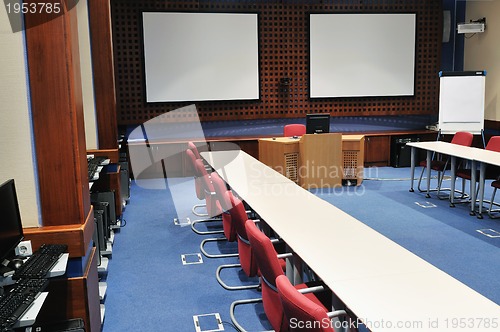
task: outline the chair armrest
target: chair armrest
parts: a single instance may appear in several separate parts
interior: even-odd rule
[[[302,294],[313,293],[324,291],[326,289],[322,286],[313,286],[315,287],[311,287],[300,289],[297,290]]]
[[[278,254],[277,257],[281,259],[285,258],[289,258],[293,257],[293,254],[291,253],[284,253],[282,254]]]
[[[346,316],[348,315],[346,311],[344,310],[335,310],[337,311],[329,312],[327,314],[329,318],[332,318],[342,316]]]

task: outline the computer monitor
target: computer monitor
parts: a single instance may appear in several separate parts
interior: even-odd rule
[[[306,117],[306,134],[312,134],[329,133],[330,127],[330,114],[307,114]]]
[[[16,192],[14,181],[13,179],[7,181],[0,186],[0,262],[9,256],[13,256],[15,248],[23,238],[23,230]]]

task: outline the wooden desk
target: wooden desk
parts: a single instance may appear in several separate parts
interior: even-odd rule
[[[500,317],[500,307],[485,297],[339,209],[298,186],[291,181],[271,182],[254,178],[255,174],[268,172],[269,168],[256,160],[245,157],[243,151],[236,156],[241,162],[233,162],[224,166],[224,172],[219,171],[228,152],[202,152],[203,157],[212,165],[221,176],[286,242],[297,254],[333,291],[352,312],[373,331],[470,331],[469,327],[456,326],[451,323],[453,319],[473,321],[475,330],[484,331],[497,330],[480,324],[477,319],[488,318],[490,323]],[[242,172],[241,163],[247,163],[246,168],[255,170],[250,176]],[[229,178],[224,175],[239,172],[239,179]],[[397,324],[411,324],[402,327]]]
[[[259,160],[305,188],[327,188],[336,187],[346,184],[355,184],[359,186],[363,179],[364,135],[342,135],[338,133],[317,135],[305,135],[299,138],[284,137],[259,139]]]

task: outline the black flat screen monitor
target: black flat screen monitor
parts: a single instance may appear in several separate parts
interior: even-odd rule
[[[12,179],[7,181],[0,186],[0,261],[14,254],[13,250],[23,238],[23,231],[17,197],[15,187],[14,180]]]
[[[314,134],[329,133],[330,127],[330,114],[307,114],[306,117],[306,134]]]

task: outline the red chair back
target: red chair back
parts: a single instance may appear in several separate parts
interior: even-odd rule
[[[242,269],[247,276],[252,277],[257,276],[258,272],[257,264],[254,258],[253,252],[249,242],[245,227],[245,224],[248,218],[245,208],[242,202],[229,191],[227,191],[226,194],[231,202],[232,207],[230,211],[232,221],[236,230],[238,241],[238,250],[239,258]]]
[[[205,168],[203,163],[201,159],[195,159],[195,167],[197,170],[198,174],[202,174],[199,178],[202,187],[204,192],[206,203],[207,212],[210,218],[221,214],[222,211],[218,208],[216,199],[212,193],[215,193],[215,190],[208,173]]]
[[[473,134],[469,132],[456,132],[452,139],[451,143],[460,145],[465,146],[471,146],[472,144],[473,138]]]
[[[224,181],[220,177],[217,173],[213,172],[211,175],[211,180],[215,191],[217,208],[222,212],[222,221],[224,233],[225,236],[230,243],[236,240],[236,229],[234,224],[230,213],[231,208],[231,202],[229,197],[227,194],[228,190]]]
[[[261,275],[262,295],[263,306],[267,317],[275,331],[287,331],[288,326],[288,322],[284,317],[283,309],[280,298],[277,292],[276,281],[277,277],[284,274],[275,249],[270,239],[262,232],[258,229],[254,222],[248,220],[245,224],[246,231]]]
[[[186,151],[187,158],[194,174],[195,188],[196,194],[198,199],[202,200],[205,199],[205,194],[202,183],[200,178],[202,175],[200,174],[198,169],[196,165],[196,160],[197,160],[192,150],[188,149]]]
[[[196,146],[193,142],[188,142],[188,149],[192,151],[196,158],[197,159],[202,159],[202,158],[197,147]]]
[[[488,150],[499,152],[500,152],[500,136],[494,136],[490,138],[487,145],[485,149]]]
[[[335,332],[330,322],[331,322],[330,318],[328,317],[326,308],[311,300],[301,293],[293,286],[285,275],[279,275],[276,280],[276,285],[286,318],[288,319],[289,325],[289,329],[291,332],[304,330],[300,325],[293,323],[295,322],[308,327],[307,331],[314,332]]]
[[[302,124],[289,124],[284,126],[284,137],[301,136],[305,134],[306,134],[306,126]]]

